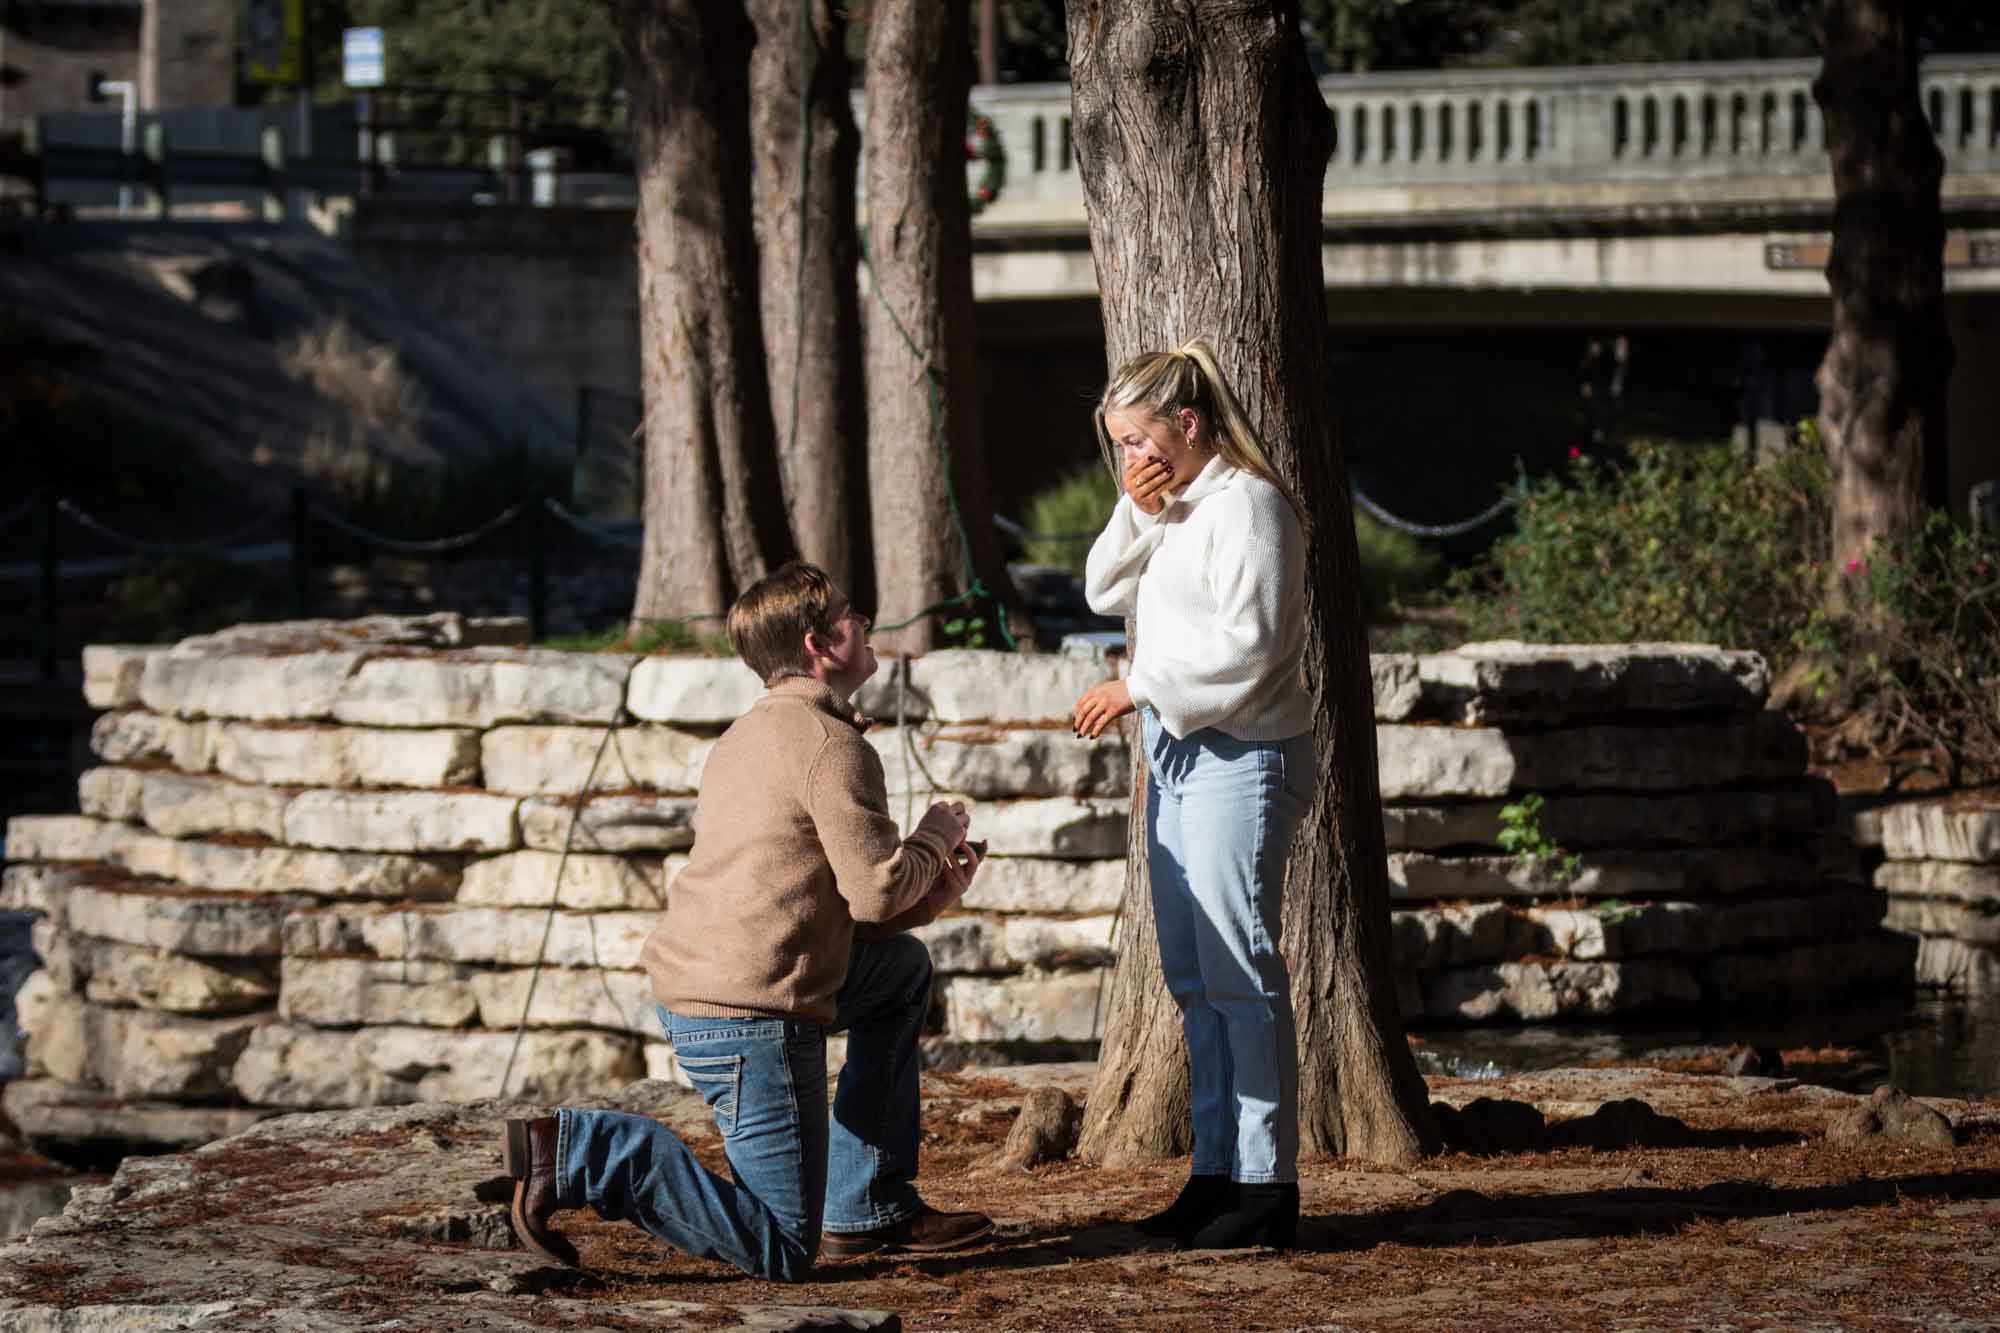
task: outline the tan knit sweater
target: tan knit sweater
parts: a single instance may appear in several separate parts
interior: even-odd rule
[[[720,737],[702,771],[691,859],[670,884],[667,909],[644,945],[643,955],[658,1003],[677,1013],[692,1017],[775,1016],[832,1024],[859,922],[873,935],[907,929],[935,918],[927,898],[951,850],[929,832],[904,838],[891,818],[881,758],[862,736],[854,710],[816,680],[787,677],[772,687]]]

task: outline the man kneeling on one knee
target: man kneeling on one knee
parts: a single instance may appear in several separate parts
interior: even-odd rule
[[[727,627],[732,646],[768,688],[716,743],[702,775],[691,858],[672,883],[666,910],[643,949],[654,992],[681,1069],[710,1105],[735,1179],[708,1173],[679,1138],[650,1117],[566,1108],[547,1118],[506,1122],[505,1158],[514,1183],[513,1226],[527,1248],[556,1263],[577,1265],[576,1248],[550,1225],[552,1213],[589,1206],[606,1219],[627,1219],[688,1254],[728,1261],[753,1276],[790,1282],[806,1277],[822,1244],[829,1259],[887,1250],[936,1251],[967,1245],[993,1230],[985,1215],[934,1211],[915,1190],[919,1138],[918,1037],[931,1002],[932,963],[924,943],[904,932],[931,921],[961,898],[979,864],[962,804],[936,803],[905,838],[890,816],[882,760],[863,738],[851,697],[878,665],[867,637],[871,625],[816,566],[792,563],[751,587],[730,610]],[[849,1049],[828,1116],[825,1036],[844,1029]]]

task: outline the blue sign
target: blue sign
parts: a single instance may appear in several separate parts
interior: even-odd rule
[[[378,27],[343,29],[343,82],[349,88],[373,88],[382,86],[385,82],[386,66],[384,32]]]

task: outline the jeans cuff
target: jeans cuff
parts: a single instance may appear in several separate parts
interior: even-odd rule
[[[555,1113],[558,1127],[553,1177],[555,1199],[559,1207],[572,1208],[577,1205],[568,1196],[569,1192],[565,1189],[568,1179],[567,1164],[570,1154],[573,1112],[559,1108]]]
[[[898,1210],[886,1220],[878,1220],[865,1223],[841,1223],[823,1222],[822,1231],[827,1234],[842,1235],[860,1234],[895,1226],[921,1212],[924,1206],[921,1200],[914,1200],[907,1206]]]

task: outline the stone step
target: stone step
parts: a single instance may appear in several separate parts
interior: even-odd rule
[[[449,899],[458,889],[463,858],[312,850],[243,842],[169,838],[133,825],[76,816],[20,818],[10,823],[8,874],[31,865],[99,863],[140,876],[169,880],[189,888],[248,893],[307,893],[332,898]]]
[[[690,732],[660,725],[644,724],[615,728],[567,726],[501,726],[484,733],[479,742],[484,787],[490,791],[526,795],[571,797],[580,791],[607,792],[637,790],[685,796],[694,793],[700,769],[691,763],[708,742]]]
[[[530,1030],[517,1036],[513,1031],[450,1031],[414,1026],[383,1026],[336,1032],[298,1024],[266,1023],[254,1032],[232,1071],[236,1092],[253,1105],[290,1109],[406,1104],[423,1101],[471,1101],[505,1095],[544,1105],[559,1105],[618,1090],[646,1073],[640,1041],[633,1037],[589,1030]]]
[[[130,1100],[99,1089],[46,1077],[11,1080],[0,1095],[0,1105],[32,1150],[56,1156],[102,1152],[108,1144],[122,1152],[179,1151],[191,1149],[240,1132],[277,1111],[234,1106],[189,1106],[163,1101]]]
[[[1971,943],[1954,938],[1925,936],[1917,940],[1917,957],[1913,968],[1917,986],[1977,996],[2000,996],[2000,949]]]
[[[1479,899],[1619,898],[1646,899],[1730,896],[1762,890],[1798,892],[1860,881],[1860,872],[1846,841],[1828,833],[1825,846],[1795,851],[1760,848],[1593,849],[1578,853],[1582,866],[1573,879],[1563,880],[1552,862],[1510,855],[1443,856],[1424,852],[1396,852],[1387,857],[1392,901]]]
[[[686,856],[613,855],[573,852],[567,856],[544,850],[525,850],[469,860],[455,901],[466,906],[515,907],[546,907],[555,901],[568,910],[662,910],[665,906],[667,889],[676,873],[688,861]]]
[[[197,1017],[101,1004],[59,989],[49,972],[39,970],[24,983],[15,1000],[21,1028],[28,1034],[24,1046],[26,1073],[94,1087],[123,1098],[201,1102],[229,1098],[232,1068],[254,1031],[269,1021],[264,1013],[227,1017]]]
[[[1919,860],[1915,861],[1889,861],[1877,867],[1873,877],[1875,886],[1896,898],[1942,899],[1966,903],[2000,905],[2000,866],[1978,865],[1954,861]]]
[[[204,958],[72,933],[46,917],[34,926],[33,945],[52,984],[62,991],[80,993],[94,1003],[194,1015],[230,1015],[273,1007],[278,993],[278,968],[272,960],[252,958]]]
[[[959,726],[944,729],[888,726],[872,728],[865,736],[883,759],[888,790],[892,796],[913,792],[950,791],[985,800],[1064,796],[1124,799],[1131,794],[1131,754],[1122,737],[1109,733],[1099,741],[1080,739],[1066,729],[1002,729]]]
[[[1879,828],[1879,844],[1890,861],[1930,861],[1976,863],[2000,868],[2000,804],[1990,801],[1974,804],[1958,799],[1951,803],[1915,802],[1885,806],[1869,813]]]
[[[2000,901],[1968,905],[1956,902],[1924,899],[1892,898],[1888,902],[1884,925],[1891,929],[1910,935],[1956,939],[1969,945],[2000,948]]]
[[[283,922],[283,956],[290,958],[363,957],[372,959],[426,961],[521,967],[534,965],[632,970],[642,967],[641,952],[644,940],[658,919],[657,911],[582,912],[429,905],[399,910],[333,906],[293,910]]]
[[[1720,846],[1767,841],[1774,835],[1810,832],[1832,827],[1838,818],[1832,784],[1816,779],[1774,786],[1710,792],[1662,792],[1638,798],[1629,794],[1548,796],[1537,820],[1542,833],[1565,848],[1660,846]],[[1387,804],[1382,812],[1390,851],[1499,846],[1504,799],[1425,805]]]
[[[1492,640],[1418,658],[1418,674],[1426,714],[1477,725],[1572,725],[1581,719],[1642,713],[1694,715],[1723,712],[1754,712],[1762,708],[1770,685],[1768,669],[1760,654],[1695,644],[1552,645]]]

